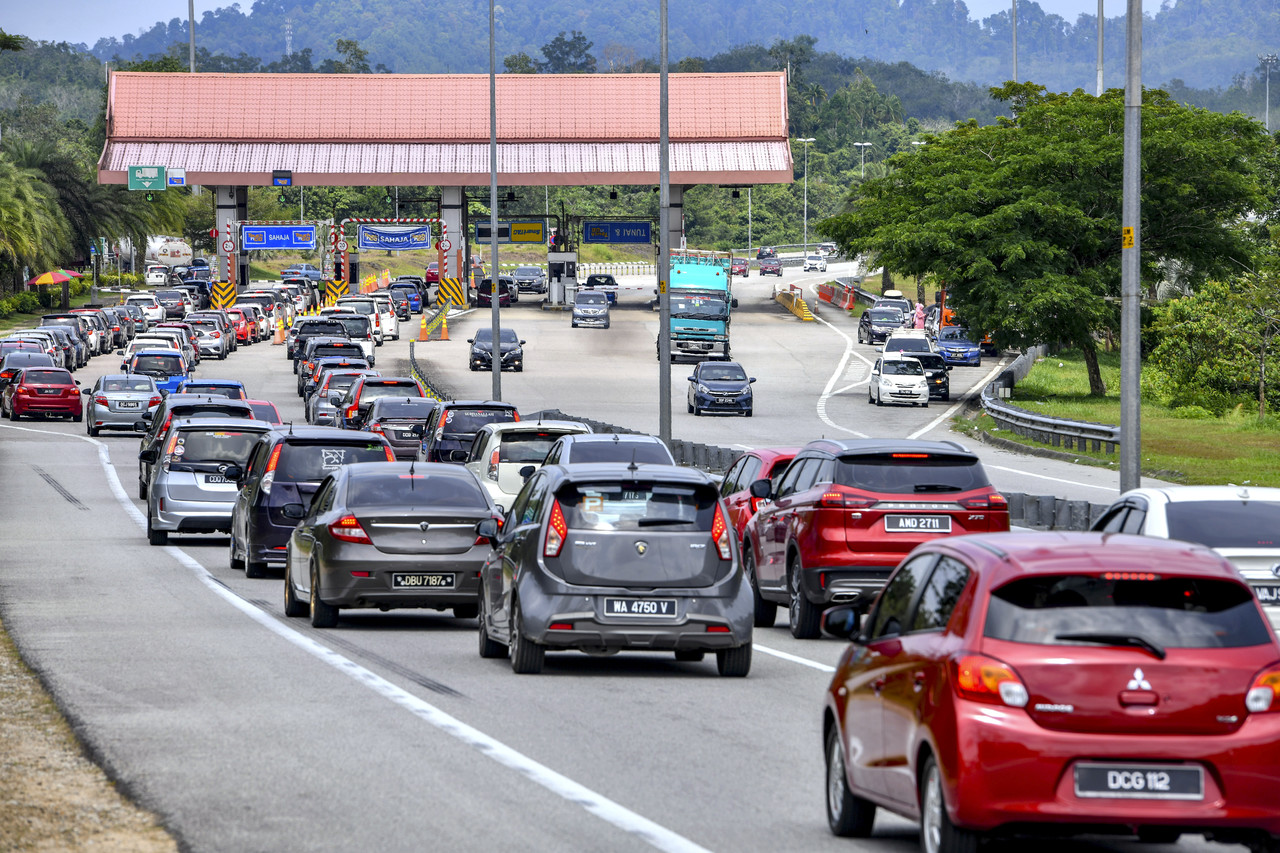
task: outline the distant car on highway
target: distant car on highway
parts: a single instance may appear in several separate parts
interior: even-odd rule
[[[711,412],[740,413],[747,417],[753,416],[754,398],[751,386],[756,381],[756,377],[749,377],[739,363],[731,361],[723,362],[706,361],[695,365],[693,374],[688,377],[687,406],[688,412],[696,416]]]
[[[610,304],[607,294],[590,290],[580,290],[575,294],[571,317],[571,327],[576,328],[580,326],[598,326],[605,329],[610,328]]]
[[[503,402],[471,400],[451,400],[435,408],[424,430],[424,437],[417,457],[419,461],[465,464],[470,456],[470,449],[479,430],[487,424],[517,422],[521,419],[515,405]]]
[[[763,259],[759,262],[760,275],[775,275],[779,277],[783,276],[783,268],[779,259],[776,256]]]
[[[883,346],[876,349],[886,354],[898,352],[934,352],[938,350],[923,330],[909,329],[902,329],[894,332],[887,337]]]
[[[594,291],[600,291],[605,293],[611,306],[617,302],[618,285],[614,276],[610,274],[593,274],[588,276],[578,292],[583,290]]]
[[[825,257],[819,254],[809,254],[805,259],[803,269],[804,272],[816,271],[823,272],[827,272],[827,265]]]
[[[77,423],[83,420],[83,403],[79,384],[66,369],[52,367],[23,367],[16,372],[0,393],[0,413],[14,421],[38,415],[68,417]]]
[[[519,292],[546,293],[548,289],[547,279],[545,271],[539,267],[526,265],[517,267],[512,274]]]
[[[960,365],[981,366],[982,356],[979,344],[972,340],[966,328],[958,326],[943,326],[938,329],[936,343],[937,351],[941,353],[949,364]]]
[[[311,264],[305,263],[299,263],[291,266],[281,272],[280,276],[282,279],[291,278],[305,278],[311,281],[320,281],[323,277],[322,272],[319,268]]]
[[[424,433],[425,427],[439,401],[429,397],[411,396],[386,396],[373,399],[371,404],[362,420],[361,429],[382,435],[391,445],[398,461],[415,461]]]
[[[762,260],[776,258],[777,254],[776,248],[769,246],[763,246],[758,248],[757,255],[757,260]]]
[[[945,401],[949,401],[949,372],[952,368],[941,355],[934,353],[912,352],[904,353],[920,362],[924,370],[930,398],[937,398]]]
[[[885,341],[889,335],[904,328],[905,319],[903,313],[896,307],[873,307],[864,311],[860,318],[857,333],[857,343],[875,343]]]

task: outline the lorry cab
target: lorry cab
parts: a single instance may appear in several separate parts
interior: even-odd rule
[[[697,361],[708,359],[730,360],[730,310],[737,306],[737,300],[732,296],[731,279],[723,253],[689,251],[672,257],[670,295],[670,335],[672,355],[690,357]]]

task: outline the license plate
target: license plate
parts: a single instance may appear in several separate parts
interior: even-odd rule
[[[397,437],[402,440],[411,440],[415,438],[415,434],[411,431],[407,430],[397,431]]]
[[[921,532],[938,533],[951,533],[951,517],[947,515],[926,515],[918,516],[890,515],[885,517],[885,527],[887,532],[906,532],[917,533]]]
[[[137,401],[119,401],[118,406],[123,409],[131,409],[140,407],[140,403]]]
[[[1280,605],[1280,584],[1254,584],[1252,588],[1259,602],[1268,605]]]
[[[230,481],[225,476],[214,474],[205,475],[205,484],[225,484]]]
[[[453,589],[455,585],[455,575],[451,573],[397,573],[392,575],[392,588],[424,588]]]
[[[606,616],[648,617],[674,617],[676,613],[676,601],[671,599],[623,598],[604,598],[604,611]]]
[[[61,393],[61,389],[37,389],[39,394],[44,395],[56,395]]]
[[[1132,764],[1105,764],[1081,763],[1074,767],[1075,795],[1086,798],[1203,800],[1203,768],[1196,766]]]

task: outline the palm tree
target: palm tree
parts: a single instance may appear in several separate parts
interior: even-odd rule
[[[45,184],[36,170],[22,167],[0,152],[0,279],[16,283],[23,266],[35,267],[56,265],[67,242],[66,225],[57,206],[52,188]]]

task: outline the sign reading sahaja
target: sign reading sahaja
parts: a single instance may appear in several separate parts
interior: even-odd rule
[[[360,249],[375,250],[398,250],[429,249],[432,245],[432,229],[430,224],[414,225],[375,225],[361,224],[358,229],[358,245]]]

